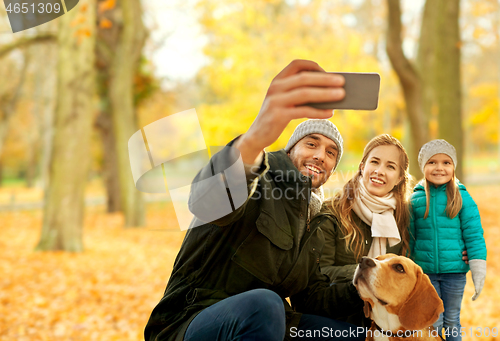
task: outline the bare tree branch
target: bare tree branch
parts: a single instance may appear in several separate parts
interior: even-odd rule
[[[392,65],[398,76],[403,86],[403,87],[413,88],[418,81],[418,76],[413,66],[404,54],[402,47],[402,41],[401,34],[402,30],[400,2],[399,0],[388,0],[388,20],[387,43],[386,47],[387,53]]]
[[[57,38],[55,34],[49,33],[42,33],[44,34],[39,34],[35,36],[27,37],[23,37],[16,40],[6,45],[0,46],[0,59],[6,55],[12,51],[19,48],[23,48],[30,45],[38,43],[56,42]]]

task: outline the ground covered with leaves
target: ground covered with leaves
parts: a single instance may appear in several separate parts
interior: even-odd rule
[[[143,340],[143,329],[154,306],[160,300],[184,235],[179,229],[171,205],[156,203],[148,207],[148,227],[140,229],[124,229],[121,214],[105,214],[103,207],[87,208],[84,232],[85,253],[71,254],[60,252],[33,252],[40,235],[42,214],[41,210],[5,212],[0,212],[0,340],[107,340]],[[485,287],[479,299],[472,303],[473,286],[469,273],[462,309],[462,324],[467,334],[464,340],[494,340],[492,328],[500,328],[500,312],[498,308],[500,273],[500,200],[497,195],[500,191],[500,186],[468,188],[480,208],[488,249],[488,272]]]

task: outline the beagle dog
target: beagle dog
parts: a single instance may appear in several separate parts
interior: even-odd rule
[[[365,304],[364,311],[365,315],[373,321],[366,340],[385,341],[403,340],[408,341],[413,339],[424,340],[442,340],[433,329],[432,325],[444,310],[442,301],[427,276],[418,265],[408,258],[391,254],[387,254],[375,258],[363,257],[355,272],[353,283]]]

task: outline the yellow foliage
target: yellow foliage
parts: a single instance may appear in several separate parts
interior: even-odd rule
[[[106,18],[102,18],[99,22],[99,28],[107,29],[112,27],[113,25],[113,24],[110,20]]]
[[[465,124],[471,129],[470,142],[474,143],[476,146],[484,148],[493,146],[498,143],[499,133],[499,116],[500,114],[498,92],[498,83],[479,83],[478,85],[471,87],[469,92],[470,98],[470,105],[474,111],[469,113]]]
[[[85,13],[87,11],[88,7],[88,3],[82,3],[80,7],[80,11],[81,13]]]
[[[342,13],[346,13],[341,4],[335,5],[328,1],[312,1],[306,4],[292,4],[276,0],[271,1],[263,0],[243,2],[232,0],[217,1],[205,0],[198,3],[201,14],[200,22],[210,40],[203,51],[211,62],[199,71],[198,80],[203,90],[203,102],[197,109],[209,145],[226,143],[248,129],[258,113],[268,87],[275,75],[293,59],[310,59],[315,61],[327,71],[360,72],[379,72],[382,76],[380,108],[374,112],[360,112],[346,111],[335,115],[332,121],[344,127],[341,131],[346,141],[360,141],[353,144],[355,149],[361,149],[367,141],[375,135],[399,128],[391,124],[388,131],[381,117],[387,116],[393,122],[402,99],[398,96],[385,96],[388,88],[394,91],[398,85],[393,73],[382,69],[375,56],[364,52],[365,37],[352,28],[342,24]],[[267,149],[272,150],[283,148],[298,121],[290,124],[280,138]]]
[[[112,9],[116,7],[116,0],[106,0],[98,3],[98,12],[99,14]]]
[[[70,24],[71,27],[74,27],[85,23],[87,19],[82,15],[78,15]]]
[[[86,28],[81,28],[83,29],[78,29],[76,33],[77,36],[80,37],[90,37],[91,35],[91,34],[90,30]]]

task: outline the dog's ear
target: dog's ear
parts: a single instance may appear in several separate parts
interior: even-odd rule
[[[419,330],[427,327],[433,324],[444,310],[443,304],[435,289],[430,281],[429,277],[419,268],[417,274],[417,279],[415,287],[406,301],[400,309],[398,316],[401,323],[404,328],[410,330]]]

